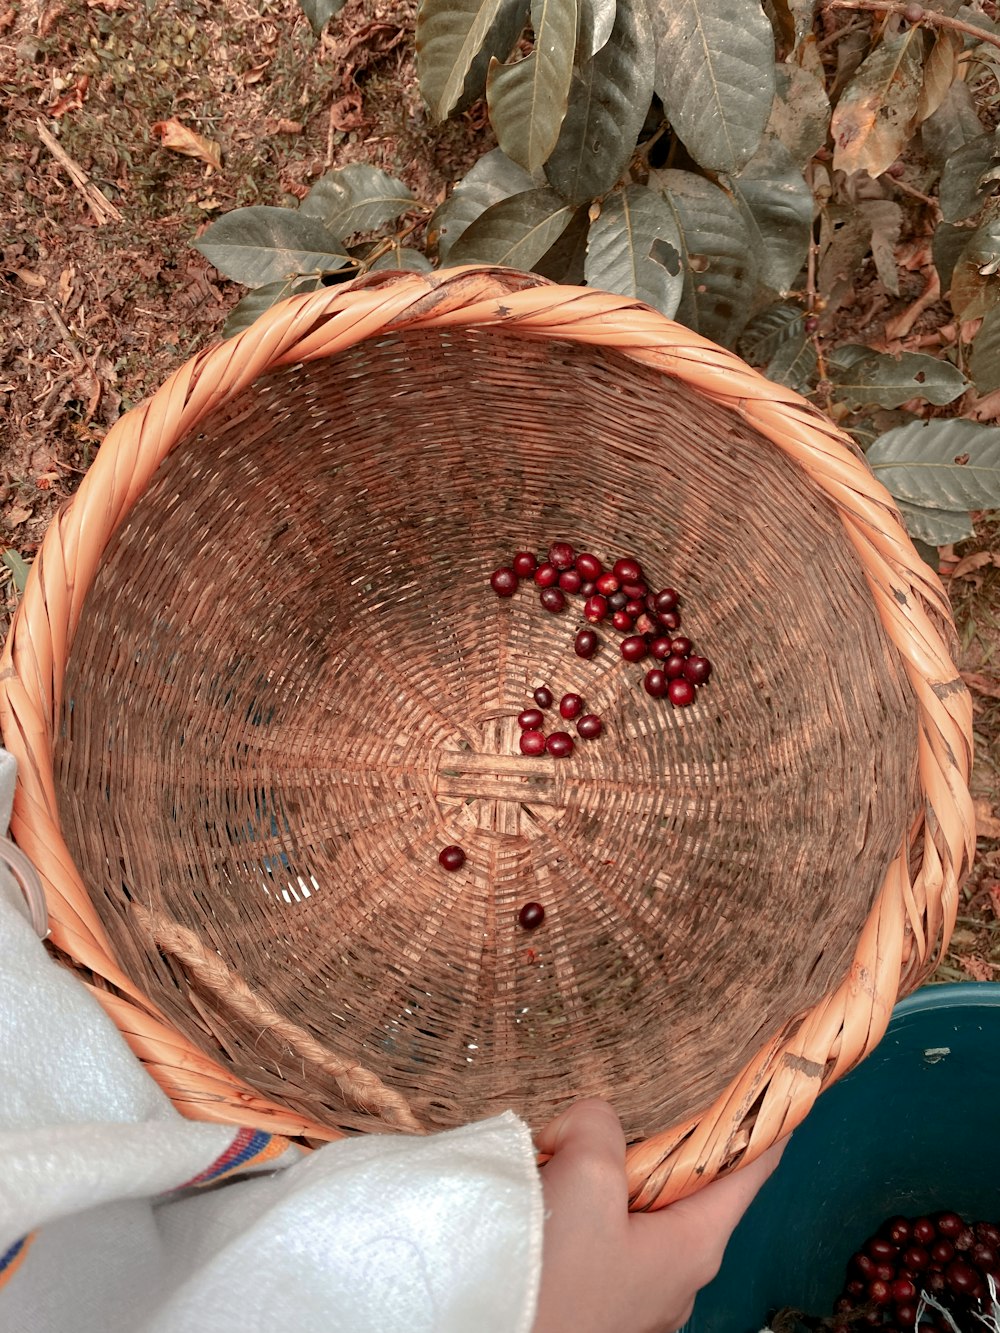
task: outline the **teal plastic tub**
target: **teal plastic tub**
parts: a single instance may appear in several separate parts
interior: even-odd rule
[[[842,1285],[848,1258],[888,1215],[954,1209],[968,1218],[1000,1221],[1000,983],[971,983],[924,988],[897,1005],[885,1038],[861,1066],[821,1096],[805,1123],[795,1132],[779,1166],[735,1231],[718,1277],[699,1296],[685,1333],[757,1333],[778,1307],[791,1306],[811,1314],[829,1315]]]

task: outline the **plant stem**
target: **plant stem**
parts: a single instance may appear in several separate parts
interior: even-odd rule
[[[929,27],[950,29],[975,38],[979,41],[993,45],[1000,50],[1000,37],[995,36],[963,20],[939,13],[930,9],[924,9],[919,22]],[[903,16],[908,5],[890,0],[825,0],[824,10],[862,10],[874,13],[891,14]]]

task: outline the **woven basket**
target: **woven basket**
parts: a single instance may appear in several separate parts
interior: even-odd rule
[[[57,949],[80,973],[182,1112],[320,1140],[359,1130],[431,1131],[513,1107],[537,1124],[582,1093],[609,1096],[627,1127],[632,1206],[659,1207],[758,1153],[801,1121],[818,1094],[879,1041],[895,1000],[925,978],[949,935],[975,838],[968,788],[972,707],[948,652],[953,633],[944,592],[907,540],[891,501],[842,434],[797,395],[766,381],[734,356],[633,301],[503,270],[460,269],[429,276],[379,275],[282,303],[240,336],[195,357],[113,427],[85,481],[47,533],[5,650],[0,698],[5,743],[21,761],[13,834],[41,870]],[[571,651],[577,617],[545,615],[529,591],[501,601],[486,578],[518,548],[540,549],[560,537],[609,557],[631,553],[684,596],[684,629],[716,665],[712,682],[683,710],[650,699],[613,644],[588,663]],[[584,694],[607,728],[567,760],[521,756],[514,717],[540,682]],[[529,934],[516,921],[526,900],[546,906],[545,925]],[[437,851],[458,842],[469,858],[457,875],[441,870]]]

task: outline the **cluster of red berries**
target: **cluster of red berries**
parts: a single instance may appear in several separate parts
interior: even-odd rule
[[[608,571],[598,557],[588,552],[578,553],[568,542],[558,541],[549,547],[547,559],[540,564],[534,552],[518,551],[509,565],[494,570],[489,582],[499,597],[512,597],[523,580],[530,578],[538,589],[542,607],[555,614],[567,607],[567,597],[577,595],[584,599],[583,614],[588,624],[577,632],[573,646],[577,655],[586,660],[596,655],[601,641],[592,626],[606,622],[625,636],[620,645],[622,659],[634,664],[650,656],[659,663],[645,672],[644,689],[653,698],[666,697],[676,708],[693,704],[698,688],[708,682],[713,666],[707,658],[694,654],[691,639],[676,635],[681,626],[678,592],[671,587],[652,592],[639,562],[630,556],[616,560]],[[525,750],[523,739],[521,749],[526,753],[539,753],[543,750]]]
[[[833,1333],[848,1333],[860,1323],[885,1330],[915,1330],[921,1295],[925,1294],[946,1308],[960,1329],[982,1329],[982,1320],[975,1316],[982,1311],[989,1294],[988,1277],[1000,1282],[1000,1226],[982,1221],[967,1223],[957,1212],[941,1212],[930,1216],[889,1218],[849,1260],[844,1288],[834,1307],[835,1319]],[[934,1306],[926,1307],[918,1327],[926,1333],[954,1333],[954,1328]]]
[[[543,710],[550,708],[555,698],[547,686],[541,686],[534,690],[533,695],[537,707],[523,710],[516,719],[521,731],[519,746],[522,753],[528,755],[539,755],[546,752],[555,757],[565,757],[572,753],[576,743],[567,731],[555,731],[546,736],[541,729],[544,722]],[[575,720],[575,729],[580,739],[587,740],[593,739],[600,735],[603,729],[603,722],[599,715],[583,712],[584,702],[582,697],[575,693],[565,693],[559,702],[559,711],[562,719]]]

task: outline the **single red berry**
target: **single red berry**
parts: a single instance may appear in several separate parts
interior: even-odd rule
[[[518,585],[518,577],[512,568],[502,567],[494,571],[490,578],[490,585],[499,597],[511,597],[516,592]]]
[[[525,551],[520,551],[515,554],[512,562],[512,566],[516,574],[521,578],[532,576],[537,566],[537,560],[534,553]]]
[[[664,628],[670,631],[675,631],[679,629],[681,625],[681,617],[679,611],[671,611],[658,613],[660,621]]]
[[[694,702],[696,692],[694,686],[686,680],[681,678],[671,680],[668,687],[668,698],[675,707],[682,707],[687,706]]]
[[[970,1261],[983,1270],[992,1272],[997,1267],[998,1253],[996,1249],[982,1241],[976,1241],[970,1249],[968,1255]]]
[[[544,587],[540,593],[540,601],[543,608],[550,612],[555,613],[561,612],[566,607],[566,600],[565,595],[559,587]]]
[[[680,655],[686,657],[691,653],[693,646],[692,641],[686,637],[682,636],[675,638],[672,642],[672,652]]]
[[[581,585],[578,593],[587,600],[595,594],[596,586],[594,582],[586,579]]]
[[[875,1236],[868,1240],[865,1246],[865,1251],[878,1263],[895,1257],[897,1253],[897,1247],[885,1237]]]
[[[565,757],[572,753],[574,746],[574,741],[568,732],[554,732],[547,737],[545,749],[554,757]]]
[[[653,656],[661,660],[670,656],[671,652],[671,645],[672,641],[669,636],[659,635],[652,640],[650,644],[650,650]]]
[[[570,720],[576,717],[582,712],[583,706],[583,701],[582,697],[575,693],[566,693],[560,701],[559,708],[560,713],[565,719]]]
[[[623,591],[619,590],[608,595],[607,599],[609,608],[612,612],[626,609],[628,599]]]
[[[443,848],[439,854],[439,862],[447,871],[457,871],[464,865],[466,858],[464,850],[456,845],[450,845]]]
[[[613,573],[606,572],[599,575],[595,581],[597,592],[603,595],[608,596],[619,591],[620,583]]]
[[[912,1236],[914,1241],[921,1246],[927,1246],[936,1239],[937,1232],[934,1224],[928,1217],[919,1217],[912,1224]]]
[[[875,1271],[875,1277],[890,1284],[894,1280],[897,1275],[895,1265],[890,1261],[876,1262]]]
[[[868,1296],[870,1301],[877,1305],[881,1305],[888,1304],[891,1299],[889,1284],[882,1279],[876,1278],[868,1284]]]
[[[974,1225],[974,1233],[977,1239],[996,1249],[1000,1247],[1000,1226],[986,1221],[977,1221]]]
[[[540,730],[526,730],[521,733],[519,743],[522,754],[535,756],[544,753],[546,746],[546,738]]]
[[[583,608],[585,618],[592,623],[598,623],[606,618],[608,611],[607,599],[599,593],[587,599]]]
[[[895,1309],[895,1317],[896,1327],[905,1330],[913,1330],[916,1325],[916,1318],[917,1306],[915,1302],[897,1302]]]
[[[595,738],[600,735],[603,728],[603,720],[596,714],[585,714],[576,720],[576,730],[581,739],[587,740]]]
[[[965,1225],[964,1221],[960,1215],[952,1211],[946,1211],[936,1214],[931,1220],[935,1225],[939,1235],[951,1239],[957,1236],[963,1229]]]
[[[557,585],[559,577],[559,572],[554,565],[549,562],[545,562],[537,567],[533,576],[535,584],[541,588],[545,588]]]
[[[535,902],[530,902],[523,905],[518,914],[518,923],[524,930],[534,930],[543,923],[545,915],[544,907],[540,904]]]
[[[645,608],[642,599],[628,598],[623,609],[634,619],[645,614]]]
[[[909,1302],[915,1299],[917,1293],[915,1285],[908,1277],[898,1277],[891,1284],[891,1294],[894,1302]]]
[[[819,319],[815,316],[809,316],[804,321],[803,327],[806,334],[811,335],[817,331],[819,327]]]
[[[664,670],[668,678],[672,680],[680,678],[685,675],[686,659],[676,654],[671,653],[664,661]]]
[[[955,1250],[953,1243],[945,1237],[941,1237],[933,1242],[929,1248],[930,1261],[942,1266],[948,1263],[954,1258]]]
[[[616,610],[612,617],[612,623],[614,628],[622,632],[630,632],[634,627],[634,623],[631,617],[623,610]]]
[[[850,1297],[856,1299],[864,1295],[866,1291],[866,1284],[862,1279],[854,1278],[847,1281],[844,1289],[846,1294]]]
[[[637,662],[647,655],[648,649],[645,639],[637,635],[624,639],[620,646],[621,655],[626,661]]]
[[[602,563],[595,555],[585,552],[576,556],[575,567],[584,579],[592,581],[596,580],[603,571]]]
[[[903,1268],[910,1273],[919,1273],[923,1271],[930,1261],[929,1253],[925,1247],[918,1245],[910,1245],[900,1254],[900,1262]]]
[[[923,6],[917,3],[908,3],[903,10],[903,16],[906,21],[911,24],[915,24],[920,23],[923,18],[925,12]]]
[[[541,710],[534,708],[530,708],[522,711],[517,717],[517,724],[523,730],[537,730],[541,728],[544,720]]]
[[[644,688],[649,695],[655,698],[661,698],[666,695],[668,686],[668,679],[664,671],[659,668],[653,668],[646,673],[644,679]]]
[[[620,583],[636,583],[643,579],[642,568],[635,559],[630,557],[626,557],[615,561],[613,568],[613,573]]]
[[[657,613],[662,614],[676,610],[678,605],[679,598],[677,592],[672,588],[665,588],[656,593],[654,601],[655,609]]]
[[[690,657],[685,661],[683,671],[685,678],[695,685],[701,685],[707,682],[712,672],[712,665],[709,659],[695,655]],[[909,1236],[908,1229],[905,1238]]]
[[[592,657],[596,652],[599,645],[598,635],[592,629],[580,629],[577,634],[574,643],[574,650],[577,656],[587,659]]]
[[[576,556],[574,548],[568,543],[560,541],[552,544],[548,552],[548,560],[560,571],[566,570],[573,566]]]
[[[947,1286],[957,1295],[970,1295],[980,1279],[976,1269],[963,1259],[956,1259],[944,1269],[944,1276]]]
[[[561,573],[559,579],[559,587],[565,592],[572,595],[580,592],[583,581],[581,576],[576,569],[570,569]]]
[[[539,708],[544,709],[551,707],[553,700],[553,696],[551,690],[547,687],[543,685],[534,689],[533,696],[535,702]]]
[[[649,591],[648,586],[644,581],[640,580],[635,582],[623,583],[622,590],[630,599],[644,600]]]

